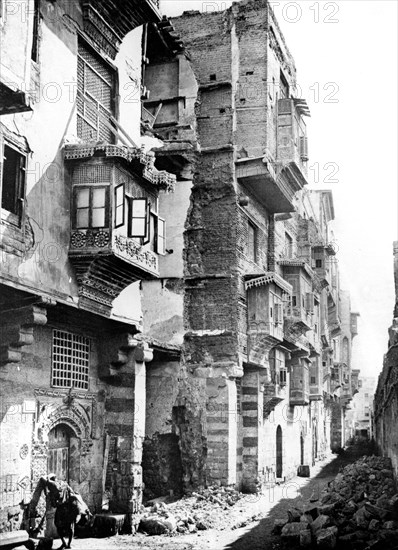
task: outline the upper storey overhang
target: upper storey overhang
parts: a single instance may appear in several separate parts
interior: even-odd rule
[[[122,41],[126,34],[135,28],[147,23],[160,21],[161,17],[159,9],[159,0],[107,0],[106,2],[102,0],[82,0],[84,32],[96,42],[100,41],[100,45],[104,51],[106,51],[111,58],[115,57]]]
[[[285,213],[295,211],[294,201],[296,192],[301,190],[306,181],[301,172],[297,167],[294,162],[274,163],[269,162],[265,157],[239,159],[236,163],[236,176],[239,182],[244,184],[264,205],[270,213]]]

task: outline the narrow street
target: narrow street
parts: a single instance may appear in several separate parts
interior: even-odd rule
[[[126,535],[103,539],[76,539],[73,544],[74,550],[99,550],[125,548],[136,549],[190,550],[264,550],[266,542],[268,550],[276,550],[281,547],[280,537],[272,534],[274,520],[286,518],[288,510],[295,507],[301,510],[321,496],[322,491],[341,469],[366,454],[373,454],[370,445],[364,444],[359,444],[348,448],[344,453],[315,466],[312,470],[312,477],[309,479],[297,477],[282,485],[274,487],[258,498],[254,496],[246,501],[241,520],[247,521],[247,525],[233,529],[200,531],[192,534],[168,536],[155,536],[149,537],[140,533],[132,537]],[[236,503],[238,507],[242,508],[242,504]],[[237,512],[232,507],[231,513]]]

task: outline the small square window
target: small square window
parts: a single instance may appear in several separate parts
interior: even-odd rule
[[[322,268],[322,260],[320,259],[316,259],[315,263],[315,267],[318,268]]]

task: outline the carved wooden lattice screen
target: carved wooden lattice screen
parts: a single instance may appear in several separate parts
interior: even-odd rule
[[[78,47],[78,76],[77,111],[77,129],[78,137],[85,141],[95,140],[96,141],[104,141],[108,143],[114,143],[114,136],[108,125],[111,116],[115,115],[115,81],[116,77],[115,72],[109,65],[93,52],[85,44],[80,41]]]

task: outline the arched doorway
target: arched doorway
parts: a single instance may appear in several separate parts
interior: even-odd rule
[[[74,436],[75,435],[70,427],[65,424],[58,424],[49,431],[48,438],[47,469],[48,473],[55,473],[59,480],[63,480],[69,483],[70,479],[70,465],[71,459],[70,455],[71,445],[71,441]]]
[[[282,434],[282,430],[280,425],[278,425],[276,432],[276,477],[278,478],[282,478],[283,466],[283,457]]]

